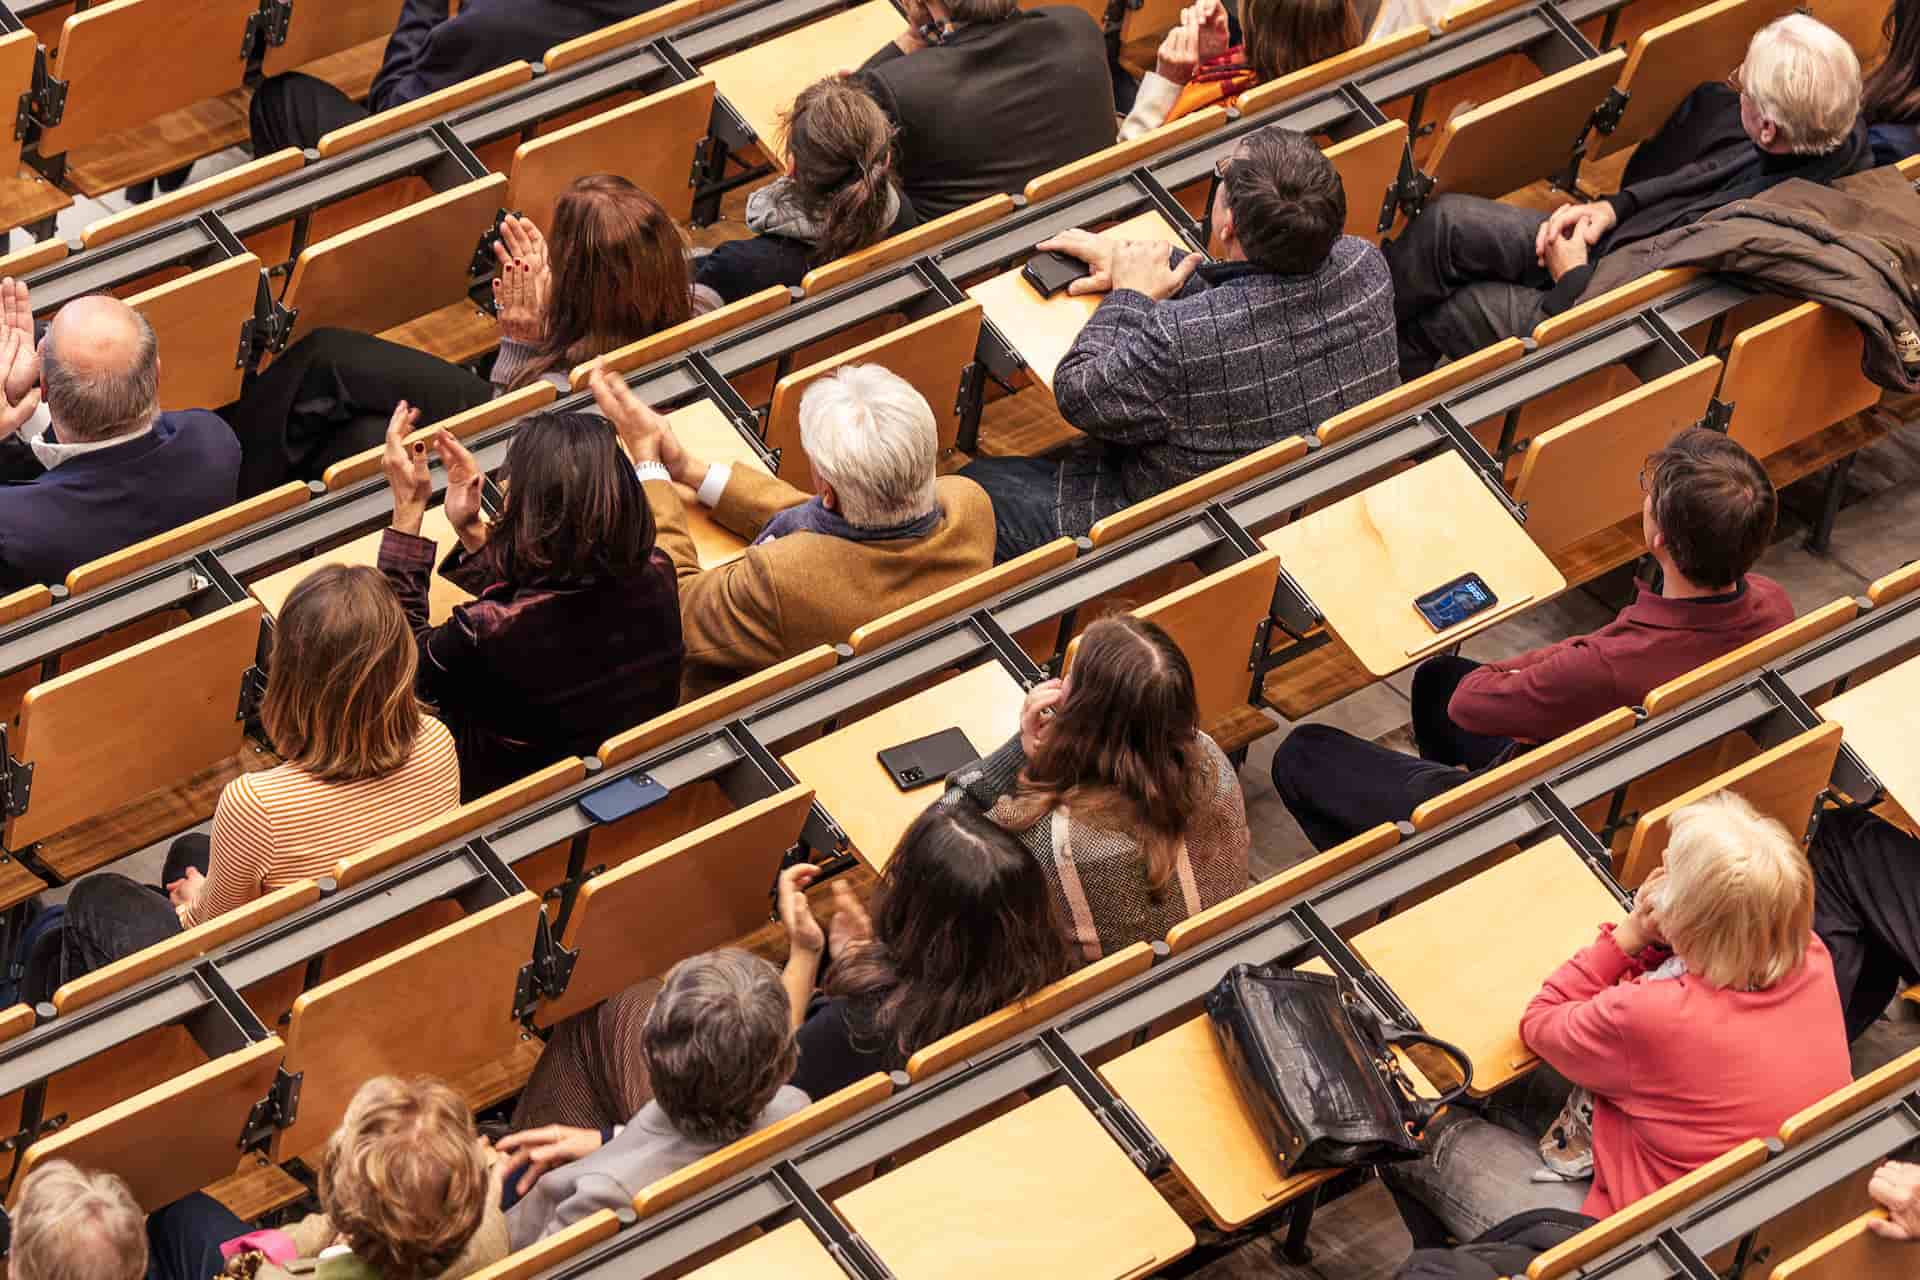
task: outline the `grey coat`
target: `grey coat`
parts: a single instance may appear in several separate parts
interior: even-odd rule
[[[1054,393],[1064,419],[1094,439],[1070,452],[1061,471],[1056,510],[1064,534],[1083,534],[1099,519],[1291,435],[1309,435],[1322,421],[1399,385],[1390,271],[1379,249],[1361,239],[1342,236],[1318,271],[1286,276],[1243,262],[1205,264],[1179,295],[1158,303],[1127,289],[1105,297],[1055,372]]]

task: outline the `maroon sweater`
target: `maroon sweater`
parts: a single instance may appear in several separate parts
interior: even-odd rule
[[[1531,742],[1546,742],[1618,707],[1638,705],[1651,689],[1793,621],[1794,610],[1783,590],[1768,578],[1752,573],[1729,595],[1670,601],[1641,586],[1638,598],[1603,629],[1480,667],[1460,682],[1449,703],[1449,717],[1466,732]]]

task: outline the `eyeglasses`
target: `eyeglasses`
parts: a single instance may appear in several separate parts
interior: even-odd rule
[[[1653,478],[1654,464],[1650,461],[1643,465],[1638,474],[1639,490],[1645,495],[1650,494]]]
[[[1743,96],[1745,95],[1743,76],[1744,63],[1735,67],[1725,78],[1724,83],[1737,94]]]
[[[1211,168],[1211,175],[1205,203],[1205,211],[1201,224],[1201,244],[1210,246],[1212,239],[1212,225],[1213,211],[1219,191],[1236,156],[1230,152],[1215,160]]]

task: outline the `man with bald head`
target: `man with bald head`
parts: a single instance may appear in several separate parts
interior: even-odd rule
[[[0,486],[0,592],[31,585],[61,583],[72,568],[221,509],[235,501],[241,449],[223,419],[206,410],[159,411],[160,360],[153,331],[144,318],[118,299],[103,295],[78,298],[59,310],[36,349],[30,300],[24,282],[0,279],[0,436],[19,435],[43,470],[28,481]]]

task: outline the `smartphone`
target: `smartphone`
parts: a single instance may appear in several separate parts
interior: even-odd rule
[[[1091,275],[1091,267],[1078,259],[1052,251],[1035,253],[1023,267],[1022,276],[1046,299],[1064,290],[1074,281]]]
[[[1415,607],[1435,632],[1446,630],[1495,605],[1498,598],[1477,573],[1468,573],[1416,598]]]
[[[882,750],[876,753],[880,763],[901,791],[910,791],[922,786],[942,781],[948,774],[978,759],[979,754],[960,729],[951,728]]]
[[[647,774],[629,774],[579,798],[582,809],[599,824],[612,823],[664,800],[670,791]]]

